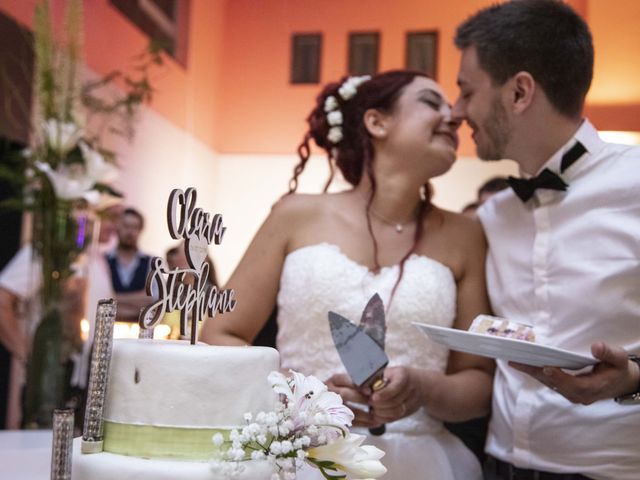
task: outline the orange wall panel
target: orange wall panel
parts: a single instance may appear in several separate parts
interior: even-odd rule
[[[305,129],[304,121],[322,85],[289,85],[291,35],[295,33],[321,32],[323,36],[321,60],[321,84],[337,79],[347,72],[348,32],[375,31],[380,32],[380,70],[402,68],[404,64],[405,35],[409,30],[439,30],[438,78],[453,102],[457,92],[455,81],[459,56],[451,40],[457,24],[478,8],[490,4],[488,0],[468,0],[448,3],[445,8],[442,2],[433,0],[364,1],[360,0],[273,0],[267,1],[245,0],[227,1],[224,43],[222,87],[225,95],[221,102],[221,116],[225,119],[218,144],[220,151],[234,153],[274,153],[293,152]],[[473,149],[466,135],[462,148],[463,153],[471,154]]]
[[[640,34],[638,22],[640,18],[640,2],[636,0],[592,0],[589,4],[588,20],[593,32],[594,43],[596,47],[595,56],[595,70],[594,81],[588,99],[592,103],[597,104],[610,103],[617,104],[631,102],[640,103],[640,64],[638,57],[640,50]]]

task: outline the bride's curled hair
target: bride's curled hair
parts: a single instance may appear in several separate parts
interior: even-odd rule
[[[299,176],[303,171],[310,156],[310,141],[313,140],[318,146],[326,151],[331,173],[325,187],[325,192],[333,179],[334,165],[339,169],[347,182],[354,186],[359,183],[365,171],[375,186],[371,165],[373,158],[373,144],[363,121],[364,113],[369,109],[373,108],[383,112],[391,112],[405,85],[411,83],[416,76],[427,76],[421,72],[405,70],[394,70],[378,74],[359,84],[354,95],[346,100],[339,93],[340,88],[355,77],[344,76],[339,82],[329,83],[317,97],[315,107],[307,118],[308,130],[298,148],[300,162],[296,165],[289,189],[290,194],[296,190]],[[332,127],[329,123],[326,106],[328,97],[333,97],[337,103],[337,109],[342,115],[341,134],[342,138],[336,142],[332,142],[329,133]]]

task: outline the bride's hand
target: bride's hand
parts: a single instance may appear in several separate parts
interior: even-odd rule
[[[374,416],[374,424],[389,423],[411,415],[425,403],[423,382],[426,378],[426,371],[414,368],[398,366],[385,369],[384,376],[388,383],[384,388],[373,393],[369,400]]]
[[[353,411],[354,415],[353,425],[358,426],[371,427],[377,425],[373,420],[372,416],[369,412],[368,405],[370,398],[357,388],[352,382],[349,376],[345,374],[333,374],[325,383],[329,390],[338,394],[342,397],[343,401],[347,407]]]

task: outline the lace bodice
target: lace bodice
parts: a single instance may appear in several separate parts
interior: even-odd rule
[[[278,299],[278,321],[279,329],[277,341],[283,367],[314,375],[324,381],[333,374],[345,371],[332,340],[328,319],[328,311],[332,310],[357,324],[368,300],[376,292],[381,296],[387,308],[386,352],[390,361],[389,366],[404,365],[444,371],[448,356],[446,347],[432,342],[410,323],[415,321],[448,327],[452,326],[456,311],[456,284],[452,273],[448,267],[428,257],[414,254],[406,261],[403,276],[389,309],[388,302],[399,272],[399,265],[385,267],[377,274],[371,273],[368,268],[350,259],[335,245],[321,243],[304,247],[289,253],[284,262]],[[420,433],[441,429],[441,424],[420,410],[411,416],[387,426],[388,432]]]

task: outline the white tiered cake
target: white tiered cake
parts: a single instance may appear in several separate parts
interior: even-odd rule
[[[216,347],[179,341],[139,340],[114,340],[104,419],[104,449],[103,453],[81,454],[80,439],[76,439],[73,450],[73,480],[152,480],[170,480],[186,478],[193,480],[216,480],[225,478],[211,469],[209,463],[216,449],[211,439],[216,432],[224,433],[245,424],[244,414],[248,412],[273,411],[276,398],[267,380],[269,372],[279,369],[279,356],[276,350],[263,347]],[[256,480],[269,479],[274,469],[267,460],[240,462],[245,468],[239,478]]]

